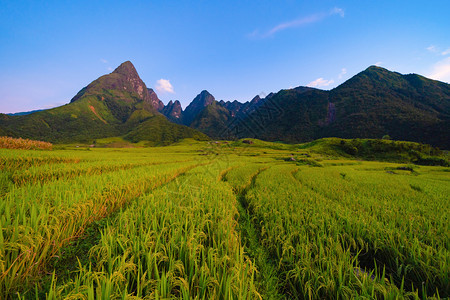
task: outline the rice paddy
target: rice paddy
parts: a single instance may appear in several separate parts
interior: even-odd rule
[[[450,209],[450,168],[440,166],[420,166],[329,157],[290,147],[236,147],[227,143],[186,142],[166,147],[113,149],[102,148],[41,151],[0,149],[0,299],[347,299],[352,298],[375,299],[442,299],[450,296]]]

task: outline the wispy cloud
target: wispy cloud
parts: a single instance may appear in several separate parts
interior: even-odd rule
[[[379,67],[380,66],[384,63],[381,61],[379,61],[374,64],[374,65]]]
[[[446,56],[450,54],[450,48],[448,48],[445,50],[441,51],[442,48],[438,46],[432,45],[431,45],[425,49],[429,51],[430,52],[439,55]]]
[[[249,37],[258,38],[267,38],[273,36],[278,32],[291,28],[301,27],[302,26],[318,22],[326,18],[334,15],[338,15],[344,18],[345,14],[344,9],[335,7],[329,11],[315,14],[309,16],[303,17],[293,20],[281,23],[275,26],[269,30],[265,32],[261,33],[257,30],[256,30],[249,34]]]
[[[172,85],[169,80],[164,79],[160,79],[158,80],[157,81],[156,89],[158,92],[165,93],[175,93]]]
[[[100,61],[105,64],[109,62],[105,59],[103,58],[102,58],[101,57]]]
[[[426,76],[428,77],[437,80],[446,82],[450,83],[450,57],[448,57],[438,62],[433,66],[431,72]]]
[[[330,85],[334,83],[334,80],[328,80],[321,78],[319,78],[311,82],[306,86],[311,87],[317,88],[324,87],[325,87]]]
[[[436,53],[438,51],[435,45],[431,45],[425,49],[429,51],[429,52]]]
[[[448,48],[448,49],[442,52],[441,54],[444,56],[449,55],[450,53],[450,48]]]
[[[338,75],[338,79],[342,79],[345,74],[347,73],[347,69],[346,68],[342,68],[340,74]]]

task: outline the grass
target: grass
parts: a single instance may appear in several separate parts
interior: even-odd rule
[[[328,155],[324,145],[317,151],[308,147],[275,143],[207,142],[185,140],[168,147],[138,148],[93,148],[89,151],[67,150],[40,151],[0,149],[0,299],[23,298],[145,299],[150,298],[213,299],[346,299],[351,298],[420,299],[449,297],[449,190],[450,173],[448,167],[358,160],[348,156]],[[110,138],[105,144],[118,142]]]

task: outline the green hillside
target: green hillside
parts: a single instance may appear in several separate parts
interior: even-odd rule
[[[230,112],[216,101],[209,105],[201,112],[197,116],[192,122],[190,126],[191,127],[200,131],[206,134],[212,138],[220,138],[222,132],[227,125],[231,118]]]
[[[305,142],[324,137],[359,138],[380,138],[387,135],[397,140],[406,140],[429,144],[450,150],[450,85],[413,74],[403,75],[373,66],[358,74],[333,90],[325,91],[315,89],[299,88],[282,90],[271,97],[269,101],[264,102],[256,111],[246,116],[239,126],[242,130],[238,134],[237,138],[252,137],[272,141],[280,140],[292,143]],[[278,113],[272,113],[274,108],[279,109]]]
[[[26,138],[57,143],[71,143],[76,142],[91,143],[96,139],[111,137],[125,136],[134,142],[146,140],[156,144],[165,144],[173,142],[185,137],[205,139],[205,135],[190,128],[172,123],[160,114],[153,105],[159,105],[156,94],[151,94],[149,90],[139,76],[131,62],[125,62],[110,74],[102,76],[84,88],[72,99],[70,103],[53,109],[41,111],[26,115],[16,116],[3,115],[0,119],[0,134],[9,136]]]
[[[1,126],[20,137],[47,141],[57,143],[66,143],[74,141],[85,142],[96,138],[116,136],[121,134],[120,126],[121,122],[115,118],[104,102],[100,101],[94,96],[87,96],[76,102],[52,109],[46,110],[32,114],[23,116],[9,116],[5,119],[0,120]]]
[[[161,145],[167,145],[178,141],[185,138],[193,138],[197,140],[209,140],[208,136],[196,130],[183,125],[174,124],[169,121],[162,115],[158,115],[148,119],[140,124],[126,135],[124,138],[132,142],[147,141],[151,141],[150,145],[154,146]]]

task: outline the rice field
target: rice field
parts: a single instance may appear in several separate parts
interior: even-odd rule
[[[0,136],[0,148],[11,149],[21,149],[34,150],[38,149],[43,150],[50,150],[54,147],[51,143],[26,139],[19,138],[15,138],[4,136]]]
[[[351,299],[442,299],[450,296],[450,183],[450,168],[331,158],[313,154],[301,149],[235,147],[229,144],[215,144],[204,142],[163,147],[114,149],[101,148],[42,151],[0,149],[0,299]]]

